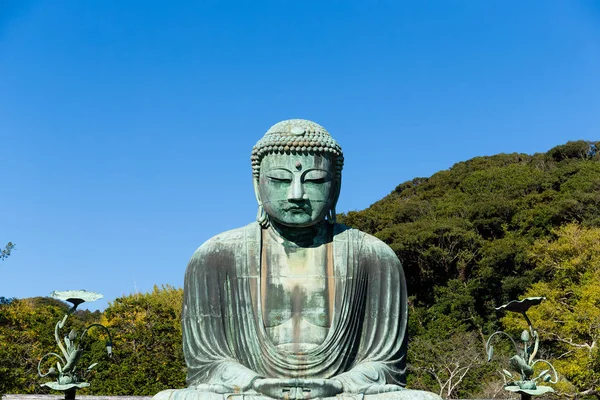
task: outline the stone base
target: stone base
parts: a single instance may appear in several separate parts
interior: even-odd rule
[[[153,400],[275,400],[272,398],[255,393],[238,393],[220,394],[208,392],[204,392],[192,389],[168,389],[160,392],[153,397]],[[405,390],[369,395],[345,393],[329,398],[321,399],[324,400],[442,400],[442,398],[436,394],[424,391],[407,389]]]
[[[65,396],[63,395],[35,394],[5,394],[0,396],[1,400],[64,400]],[[149,396],[100,396],[82,395],[76,394],[76,399],[85,400],[149,400],[153,397]]]

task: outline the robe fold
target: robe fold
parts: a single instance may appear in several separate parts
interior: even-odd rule
[[[346,393],[359,393],[372,384],[387,384],[405,386],[407,335],[407,300],[405,279],[400,262],[391,249],[378,239],[363,232],[340,225],[335,225],[333,235],[333,276],[335,291],[332,323],[325,340],[319,345],[302,353],[295,353],[277,348],[268,337],[262,322],[260,291],[261,226],[257,223],[252,223],[247,226],[217,235],[202,245],[194,254],[186,270],[182,319],[183,347],[187,368],[187,382],[190,387],[209,387],[206,385],[222,385],[242,391],[248,390],[256,378],[314,378],[335,379],[341,382]]]

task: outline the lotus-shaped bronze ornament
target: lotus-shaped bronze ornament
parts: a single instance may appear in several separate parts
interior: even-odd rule
[[[554,389],[548,386],[538,386],[537,381],[556,383],[558,378],[557,374],[553,366],[548,361],[541,359],[534,359],[539,349],[539,334],[534,328],[526,313],[530,307],[540,304],[546,297],[531,297],[521,300],[514,300],[495,309],[521,313],[525,319],[528,325],[528,329],[522,331],[520,338],[521,346],[518,345],[514,338],[504,331],[497,331],[490,336],[486,344],[486,349],[488,356],[488,361],[490,361],[494,353],[491,342],[493,337],[500,336],[507,337],[512,343],[517,354],[510,358],[509,363],[509,367],[513,372],[506,370],[502,370],[505,378],[505,390],[521,394],[521,399],[529,399],[534,395],[538,395],[554,391]],[[541,372],[534,377],[535,373],[534,368],[536,364],[544,364],[550,368]],[[552,371],[554,378],[548,373]]]
[[[52,389],[65,392],[65,399],[74,399],[76,389],[88,387],[89,383],[82,381],[83,376],[98,364],[96,362],[82,371],[78,369],[78,364],[81,358],[83,351],[83,343],[87,333],[90,328],[95,327],[102,328],[105,332],[108,338],[106,345],[106,349],[109,356],[112,356],[112,341],[110,333],[107,328],[100,324],[94,323],[85,328],[77,343],[78,334],[75,330],[71,330],[61,341],[59,332],[64,326],[69,315],[73,314],[79,304],[86,302],[94,301],[103,297],[103,295],[98,293],[81,290],[69,290],[65,291],[54,291],[49,295],[56,299],[71,303],[72,307],[68,310],[62,319],[56,323],[54,335],[61,354],[52,352],[44,355],[38,363],[38,373],[41,377],[52,376],[58,377],[55,381],[47,382],[41,385]],[[45,359],[53,357],[59,360],[56,364],[56,368],[50,367],[46,373],[42,373],[41,368],[42,363]]]
[[[66,291],[53,291],[49,296],[56,299],[66,301],[71,303],[75,307],[84,302],[89,302],[97,300],[103,297],[103,295],[99,293],[92,292],[84,290],[68,290]]]
[[[510,385],[504,386],[504,389],[511,392],[518,393],[525,396],[524,397],[530,396],[541,395],[541,394],[554,392],[554,389],[548,386],[534,386],[534,388],[529,389],[520,387],[522,386],[518,384],[516,385]]]
[[[520,300],[513,300],[508,303],[494,309],[499,310],[504,310],[514,312],[522,313],[526,312],[529,308],[533,306],[538,305],[546,298],[544,297],[530,297]]]

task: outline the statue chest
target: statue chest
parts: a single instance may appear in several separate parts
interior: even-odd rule
[[[270,338],[276,346],[293,351],[302,351],[318,345],[323,342],[327,335],[331,324],[332,311],[329,300],[333,288],[328,277],[328,265],[327,246],[322,245],[308,248],[287,248],[279,246],[267,251],[265,265],[261,266],[263,279],[261,292],[263,323]]]

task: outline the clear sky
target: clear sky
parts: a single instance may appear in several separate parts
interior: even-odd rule
[[[150,291],[155,283],[182,286],[185,267],[194,249],[214,234],[252,222],[256,213],[249,158],[252,146],[272,124],[287,118],[309,118],[325,126],[342,146],[347,160],[338,211],[361,210],[384,196],[405,180],[429,175],[472,157],[507,152],[539,153],[570,140],[600,140],[600,1],[326,1],[52,1],[0,0],[0,246],[11,240],[18,245],[12,256],[0,264],[0,297],[25,297],[47,295],[53,290],[84,289],[105,293],[105,299],[89,305],[93,310],[126,293]]]

